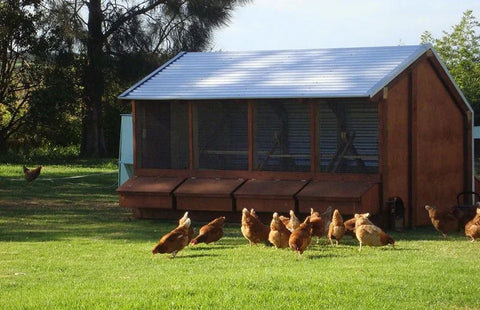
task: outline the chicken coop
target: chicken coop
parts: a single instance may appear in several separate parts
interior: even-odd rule
[[[455,206],[457,193],[473,189],[472,110],[431,45],[406,46],[239,52],[182,52],[120,95],[119,99],[132,106],[133,134],[133,174],[118,190],[120,206],[133,209],[134,216],[141,218],[178,218],[186,209],[199,217],[220,213],[232,221],[239,219],[243,208],[253,208],[259,213],[271,216],[271,212],[287,213],[290,209],[304,215],[310,212],[310,208],[321,212],[329,206],[336,208],[345,216],[367,212],[384,219],[387,215],[386,202],[392,197],[400,197],[405,205],[404,225],[410,227],[430,224],[424,204]]]

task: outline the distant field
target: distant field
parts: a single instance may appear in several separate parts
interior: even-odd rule
[[[242,236],[238,224],[227,224],[224,238],[212,245],[190,246],[171,259],[166,255],[151,255],[151,249],[161,236],[176,226],[173,221],[135,220],[130,217],[129,211],[118,207],[116,191],[116,165],[106,162],[95,165],[46,166],[39,180],[27,185],[23,180],[20,165],[0,165],[0,309],[303,309],[480,309],[480,242],[470,243],[460,232],[445,240],[430,227],[399,233],[391,232],[396,242],[396,247],[365,248],[359,254],[357,241],[349,237],[344,238],[338,247],[331,247],[323,237],[318,244],[314,241],[301,260],[291,250],[279,250],[263,246],[250,246]],[[192,218],[194,228],[203,225]]]

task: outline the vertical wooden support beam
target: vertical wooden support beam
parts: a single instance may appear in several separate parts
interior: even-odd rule
[[[195,161],[194,142],[194,123],[193,106],[193,102],[189,101],[188,104],[188,127],[189,136],[188,134],[189,143],[188,141],[189,149],[189,169],[192,170],[195,168],[194,165]]]
[[[133,135],[133,139],[132,143],[133,149],[133,159],[134,175],[136,175],[136,173],[135,172],[138,167],[137,164],[137,144],[136,139],[137,135],[136,130],[136,104],[135,100],[133,100],[131,101],[132,113],[132,119]]]
[[[312,101],[310,101],[310,135],[311,139],[310,144],[310,168],[311,166],[310,172],[315,173],[317,169],[317,160],[318,156],[317,155],[318,151],[317,144],[318,146],[317,139],[318,139],[317,132],[317,124],[316,120],[317,118],[316,116],[317,112],[316,103]]]
[[[383,96],[377,101],[378,132],[377,134],[378,148],[377,152],[378,156],[378,172],[381,177],[380,188],[378,192],[379,200],[380,204],[378,205],[382,220],[382,224],[385,228],[388,222],[387,218],[388,214],[385,214],[384,203],[385,192],[389,187],[389,170],[387,166],[388,152],[388,139],[387,141],[388,134],[387,130],[388,110],[388,99]]]
[[[417,124],[417,72],[414,68],[409,75],[409,83],[408,87],[409,91],[409,98],[408,102],[409,106],[408,113],[408,144],[409,148],[408,153],[408,173],[409,187],[408,192],[409,204],[408,208],[409,216],[409,226],[413,227],[417,226],[417,149],[417,131],[418,133]]]
[[[474,179],[473,152],[474,150],[472,133],[473,127],[473,116],[471,111],[465,111],[464,114],[464,123],[465,121],[464,129],[464,189],[468,191],[474,191],[479,190],[474,188]],[[465,203],[475,204],[476,197],[464,197],[468,200]],[[473,200],[469,199],[472,198]]]
[[[380,98],[377,103],[378,130],[377,138],[378,142],[378,173],[383,176],[382,179],[382,183],[388,180],[387,173],[388,175],[388,170],[385,166],[386,164],[386,160],[388,157],[388,147],[386,147],[387,143],[386,139],[388,135],[387,128],[387,122],[388,108],[387,99]]]
[[[248,100],[248,107],[247,105],[248,113],[248,171],[253,171],[254,169],[255,163],[255,159],[254,155],[255,149],[254,134],[255,130],[254,109],[254,103],[250,100]]]

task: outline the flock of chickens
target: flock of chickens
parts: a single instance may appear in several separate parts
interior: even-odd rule
[[[254,209],[249,210],[244,208],[242,211],[241,232],[251,245],[261,243],[268,243],[278,248],[290,248],[301,256],[310,244],[313,236],[321,238],[324,234],[332,245],[334,240],[337,246],[344,235],[348,234],[358,239],[360,245],[358,250],[361,251],[363,245],[373,246],[394,245],[395,241],[379,227],[375,225],[368,219],[370,213],[357,214],[351,219],[344,222],[341,214],[337,209],[332,213],[332,208],[330,207],[322,214],[311,209],[311,213],[302,223],[291,209],[290,217],[280,216],[277,212],[273,213],[270,227],[264,224],[256,214]],[[153,254],[160,253],[169,253],[173,257],[189,244],[195,245],[202,242],[206,244],[217,241],[223,236],[223,229],[225,217],[219,217],[200,228],[198,236],[194,237],[194,231],[191,225],[191,221],[186,212],[175,229],[162,237],[152,251]],[[464,227],[465,234],[473,242],[476,238],[480,238],[480,202],[477,202],[476,214],[466,214],[457,208],[449,210],[440,210],[434,206],[425,206],[434,227],[446,238],[448,233]],[[23,165],[24,176],[27,182],[32,182],[39,176],[42,169],[41,165],[31,170]]]
[[[242,235],[248,240],[250,245],[265,243],[281,249],[290,248],[300,256],[308,248],[314,236],[318,239],[325,235],[332,246],[337,244],[346,235],[350,235],[359,241],[359,252],[363,245],[374,246],[394,245],[395,241],[380,228],[372,223],[369,219],[369,213],[355,214],[353,218],[343,222],[343,217],[337,209],[333,211],[330,206],[324,213],[320,214],[312,209],[310,214],[303,222],[299,220],[294,211],[290,210],[290,217],[280,216],[277,212],[273,213],[271,222],[269,227],[262,222],[253,209],[249,210],[245,208],[242,210],[241,229]],[[153,249],[151,253],[169,253],[173,257],[189,244],[194,245],[201,243],[209,243],[217,241],[223,236],[223,229],[225,217],[220,217],[201,227],[198,234],[194,239],[194,233],[188,213],[186,212],[175,229],[163,236]],[[429,205],[425,206],[434,227],[446,238],[448,232],[457,231],[464,225],[465,234],[473,242],[476,238],[480,238],[480,201],[476,206],[476,214],[463,214],[456,209],[444,211]]]
[[[311,209],[311,213],[303,222],[299,220],[294,211],[290,210],[290,217],[280,216],[277,212],[273,213],[270,226],[264,225],[253,209],[249,210],[245,208],[242,210],[241,229],[242,235],[248,240],[250,245],[265,243],[270,244],[277,248],[290,248],[301,257],[303,252],[308,248],[314,236],[320,239],[324,234],[332,245],[337,244],[347,234],[357,238],[360,245],[358,250],[361,251],[363,245],[373,246],[394,245],[395,241],[379,227],[375,225],[368,219],[370,213],[357,214],[351,219],[344,222],[342,216],[338,210],[334,210],[333,215],[331,206],[322,214]],[[151,253],[170,253],[172,258],[181,250],[189,244],[195,245],[202,242],[207,244],[219,240],[223,235],[223,228],[226,217],[220,217],[201,227],[198,236],[194,237],[194,233],[187,211],[175,229],[163,236],[153,249]]]

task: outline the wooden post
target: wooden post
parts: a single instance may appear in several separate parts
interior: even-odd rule
[[[137,163],[137,150],[136,135],[137,137],[136,128],[136,104],[135,100],[133,100],[131,101],[132,113],[132,119],[133,135],[133,139],[132,143],[133,147],[133,159],[134,175],[136,175],[136,169],[138,168]]]
[[[378,145],[378,163],[377,161],[378,168],[378,172],[382,177],[380,185],[380,190],[378,191],[379,203],[379,209],[381,216],[382,220],[382,224],[385,228],[387,225],[387,214],[385,214],[384,201],[384,193],[386,188],[389,188],[389,170],[386,164],[388,157],[388,143],[387,136],[388,138],[387,125],[388,106],[387,104],[388,100],[383,96],[376,101],[377,107],[378,129],[377,137]]]
[[[472,137],[473,133],[472,122],[472,114],[469,110],[464,113],[464,123],[465,121],[464,130],[464,186],[465,190],[470,191],[475,191],[474,184],[474,177],[473,154],[473,141]],[[476,203],[475,198],[468,197],[466,202],[471,202],[472,206]]]
[[[409,77],[409,89],[408,93],[409,97],[408,104],[409,105],[408,116],[408,173],[409,187],[408,192],[409,204],[408,208],[409,216],[409,227],[417,226],[417,192],[417,161],[418,159],[416,154],[417,150],[417,74],[416,69],[410,72]]]

